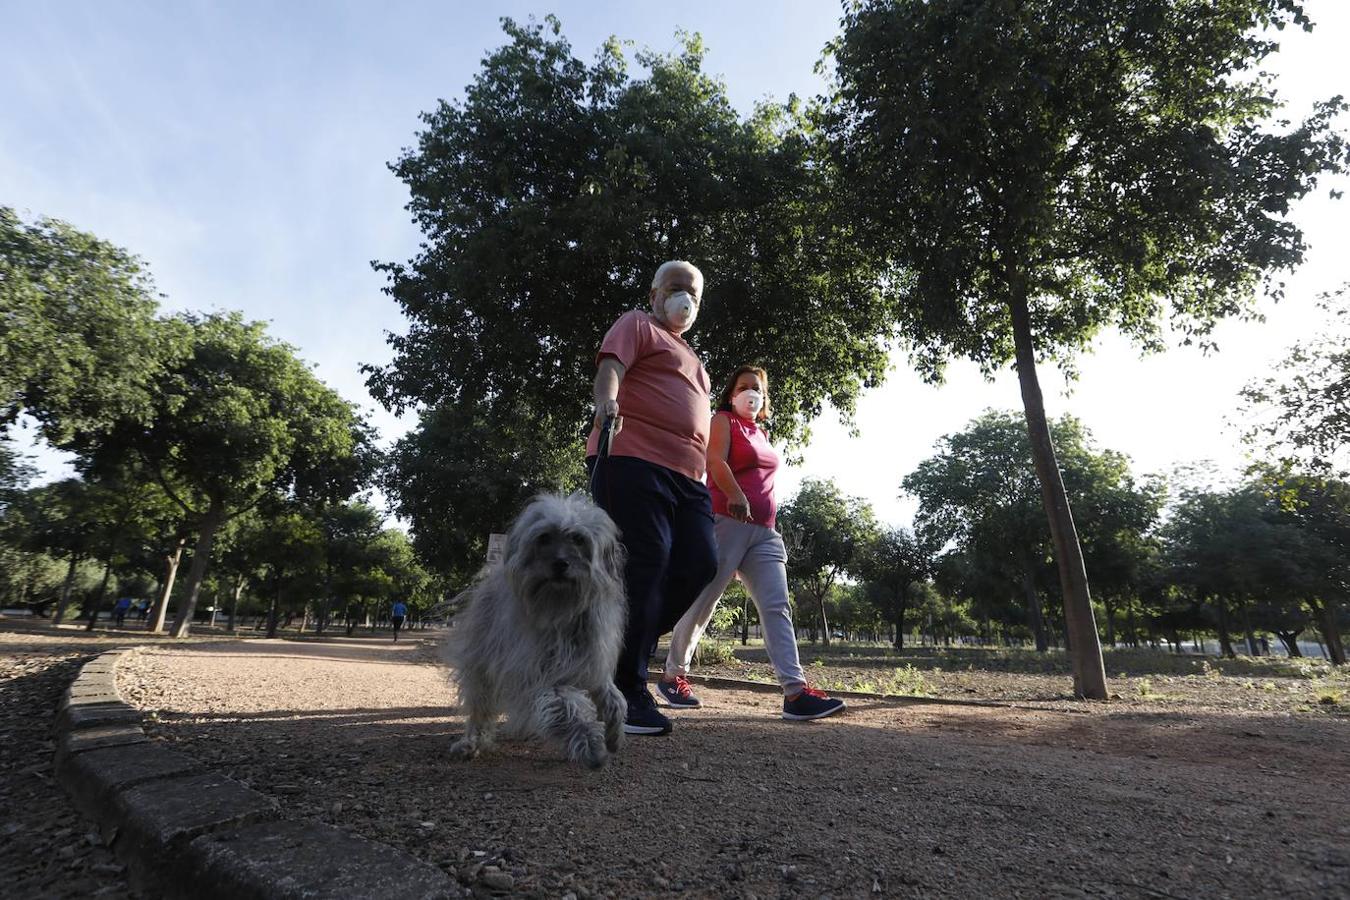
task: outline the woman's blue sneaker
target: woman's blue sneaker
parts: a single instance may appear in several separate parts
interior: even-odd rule
[[[807,684],[796,697],[791,700],[784,698],[782,718],[786,720],[812,720],[829,716],[844,709],[846,705],[842,700],[830,697],[823,692]]]
[[[677,676],[673,681],[660,680],[657,685],[658,694],[672,707],[679,708],[697,708],[702,706],[698,698],[694,695],[686,678],[682,676]]]
[[[626,697],[628,706],[627,715],[624,726],[624,733],[632,735],[665,735],[672,731],[672,722],[657,710],[655,703],[649,692],[644,687],[640,692]]]

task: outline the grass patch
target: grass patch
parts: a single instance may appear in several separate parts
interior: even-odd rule
[[[875,679],[835,677],[826,676],[816,680],[817,684],[826,690],[843,690],[891,696],[934,696],[936,692],[921,671],[908,665],[903,667],[896,667],[887,675]]]

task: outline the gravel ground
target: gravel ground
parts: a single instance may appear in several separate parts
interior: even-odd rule
[[[666,738],[633,738],[609,768],[585,773],[534,742],[512,742],[470,764],[451,762],[445,748],[461,726],[432,648],[416,641],[339,640],[325,643],[269,641],[151,646],[129,657],[119,670],[119,687],[128,701],[147,711],[151,734],[280,799],[289,815],[323,820],[404,849],[454,874],[466,893],[582,898],[608,896],[868,897],[882,895],[1016,897],[1175,897],[1208,896],[1350,897],[1350,720],[1314,710],[1190,707],[1142,696],[1114,704],[1064,703],[1062,675],[1040,688],[1046,708],[995,708],[853,700],[844,716],[813,723],[784,723],[773,694],[701,687],[704,709],[679,711],[675,734]],[[1213,692],[1245,690],[1230,682]]]
[[[121,865],[104,846],[95,829],[72,807],[52,775],[54,744],[50,730],[62,693],[75,676],[80,665],[111,646],[126,645],[126,640],[79,634],[40,634],[7,624],[0,632],[0,886],[0,893],[9,898],[123,898],[131,896]]]

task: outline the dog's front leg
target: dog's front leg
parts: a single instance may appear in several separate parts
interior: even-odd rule
[[[604,723],[606,746],[610,753],[617,752],[623,746],[624,738],[623,728],[627,715],[627,703],[625,697],[615,684],[607,681],[600,687],[591,691],[590,695],[596,706],[599,718]]]
[[[458,759],[469,760],[476,758],[482,750],[490,748],[493,742],[498,716],[497,710],[483,697],[476,692],[461,689],[461,708],[466,718],[465,734],[453,742],[450,748],[451,756]]]
[[[604,734],[598,721],[596,708],[586,693],[575,687],[560,685],[540,691],[536,698],[535,714],[543,732],[561,741],[570,760],[580,762],[592,769],[602,768],[609,759]]]

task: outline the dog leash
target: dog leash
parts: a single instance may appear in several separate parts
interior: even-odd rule
[[[597,447],[597,453],[595,461],[592,467],[589,488],[592,500],[598,502],[595,487],[596,477],[602,460],[609,456],[615,418],[611,415],[606,417],[601,427]]]

